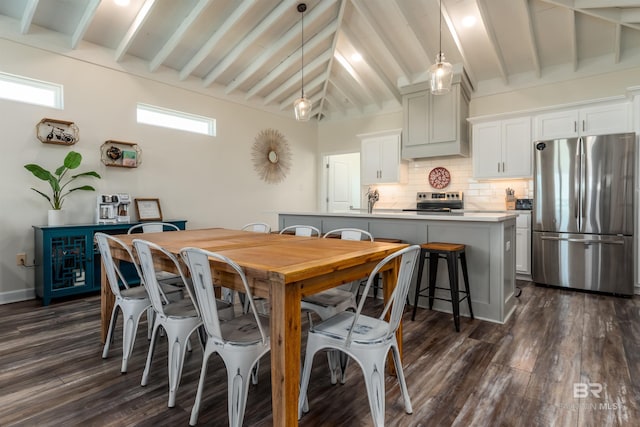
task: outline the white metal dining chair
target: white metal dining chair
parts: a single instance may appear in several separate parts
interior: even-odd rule
[[[169,231],[180,231],[180,228],[175,224],[163,222],[147,222],[133,225],[128,229],[127,234],[132,234],[141,232],[144,233],[153,233]],[[162,286],[170,284],[181,286],[182,280],[179,276],[173,273],[165,271],[157,271],[158,279]]]
[[[269,328],[269,318],[258,313],[243,269],[232,260],[222,255],[197,248],[190,248],[181,249],[181,254],[190,271],[197,303],[202,317],[206,338],[201,370],[197,393],[189,422],[193,427],[197,422],[207,369],[208,360],[213,353],[218,353],[223,360],[226,367],[228,380],[228,406],[229,426],[240,427],[243,421],[251,373],[261,357],[270,351]],[[220,321],[220,316],[215,304],[214,285],[211,273],[210,257],[226,265],[225,271],[232,270],[238,275],[243,285],[245,294],[250,307],[249,312],[224,323]]]
[[[184,280],[184,285],[189,297],[180,302],[166,304],[161,296],[160,285],[157,278],[154,263],[154,257],[163,257],[173,262],[180,276],[186,279],[178,259],[170,252],[154,243],[139,239],[133,239],[133,245],[137,253],[145,283],[155,315],[152,335],[141,383],[142,387],[147,385],[155,347],[160,328],[164,329],[168,343],[168,366],[169,392],[168,407],[174,407],[182,372],[189,337],[203,324],[188,281]]]
[[[265,233],[269,233],[271,232],[271,228],[268,224],[261,222],[255,222],[244,225],[241,229],[241,230],[245,231],[249,231]]]
[[[294,235],[307,237],[314,236],[320,237],[321,233],[319,229],[313,226],[305,225],[292,225],[284,228],[280,230],[279,234],[288,234],[292,232]]]
[[[122,312],[123,321],[122,344],[122,359],[121,372],[126,374],[128,361],[131,356],[135,341],[139,322],[142,315],[152,305],[144,285],[131,287],[119,267],[113,259],[110,245],[110,241],[121,249],[128,253],[133,263],[133,255],[128,246],[119,239],[104,233],[99,232],[94,235],[101,257],[109,286],[115,298],[107,336],[103,349],[102,358],[107,358],[114,336],[114,330],[117,323],[118,311]],[[153,316],[148,317],[149,324],[153,321]],[[138,266],[134,263],[137,272],[139,273]]]
[[[301,301],[301,308],[309,313],[314,311],[323,321],[342,311],[350,309],[354,312],[357,308],[357,302],[356,298],[360,285],[361,281],[357,280],[348,284],[304,297]],[[348,361],[348,357],[343,353],[336,351],[328,351],[327,356],[330,369],[331,383],[336,385],[339,374],[341,383],[344,383],[346,379],[346,369]],[[328,232],[324,234],[323,238],[331,238],[338,237],[344,240],[353,240],[358,241],[365,240],[373,242],[374,238],[368,231],[355,228],[340,228]],[[313,327],[311,317],[309,314],[309,321],[310,327]]]
[[[308,334],[304,367],[302,374],[299,402],[299,417],[301,417],[306,400],[312,365],[316,352],[323,349],[335,349],[347,354],[356,361],[363,371],[373,422],[376,427],[384,426],[385,400],[385,364],[389,350],[391,350],[398,380],[403,398],[406,412],[412,414],[412,407],[406,384],[396,337],[396,332],[400,324],[414,268],[420,249],[419,245],[412,245],[385,257],[373,270],[370,274],[356,312],[344,311],[314,326]],[[367,293],[377,273],[389,262],[394,262],[401,256],[397,283],[389,300],[378,318],[362,315]],[[389,312],[389,321],[384,319]]]
[[[176,225],[171,223],[163,222],[146,222],[133,225],[128,229],[127,234],[137,233],[135,232],[151,233],[169,231],[178,231],[181,229]]]

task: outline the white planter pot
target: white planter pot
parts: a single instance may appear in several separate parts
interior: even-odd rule
[[[64,213],[66,213],[62,210],[56,210],[50,209],[52,210],[48,210],[48,225],[51,226],[57,226],[64,225],[65,221],[65,217]]]

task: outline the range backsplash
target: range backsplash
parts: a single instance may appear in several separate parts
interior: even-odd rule
[[[464,209],[493,210],[505,210],[505,190],[509,188],[514,189],[516,198],[533,198],[533,179],[497,180],[477,180],[472,178],[472,158],[444,157],[434,159],[420,159],[408,162],[408,182],[403,184],[381,184],[371,186],[379,190],[380,197],[375,206],[376,209],[399,209],[415,207],[415,202],[416,193],[420,191],[464,191]],[[428,176],[434,167],[444,167],[450,172],[451,180],[447,187],[441,190],[430,187]],[[362,206],[367,206],[364,197],[369,186],[362,186]]]

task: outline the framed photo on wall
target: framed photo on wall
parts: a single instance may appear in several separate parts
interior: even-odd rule
[[[155,198],[135,198],[135,204],[136,210],[139,221],[162,221],[162,214],[159,199]]]

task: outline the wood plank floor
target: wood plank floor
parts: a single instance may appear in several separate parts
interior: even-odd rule
[[[412,415],[405,414],[395,377],[387,377],[386,426],[640,426],[640,299],[627,299],[540,287],[521,281],[523,289],[515,315],[504,325],[463,318],[460,333],[455,333],[450,315],[419,309],[415,322],[410,320],[410,311],[405,315],[404,366],[414,410]],[[91,296],[40,306],[37,300],[0,306],[0,426],[148,426],[187,425],[199,375],[201,352],[197,344],[187,358],[175,408],[167,408],[166,341],[158,345],[148,387],[139,386],[146,355],[146,321],[141,327],[127,375],[119,374],[121,354],[121,328],[109,358],[103,361],[99,339],[100,297]],[[301,419],[300,426],[368,426],[372,424],[362,376],[356,365],[351,364],[346,385],[330,385],[324,357],[316,357],[309,393],[310,412]],[[226,403],[226,375],[221,360],[213,357],[199,418],[199,425],[228,426]],[[246,426],[272,426],[268,358],[261,363],[259,384],[250,388],[245,422]],[[587,398],[574,398],[574,384],[589,383]]]

